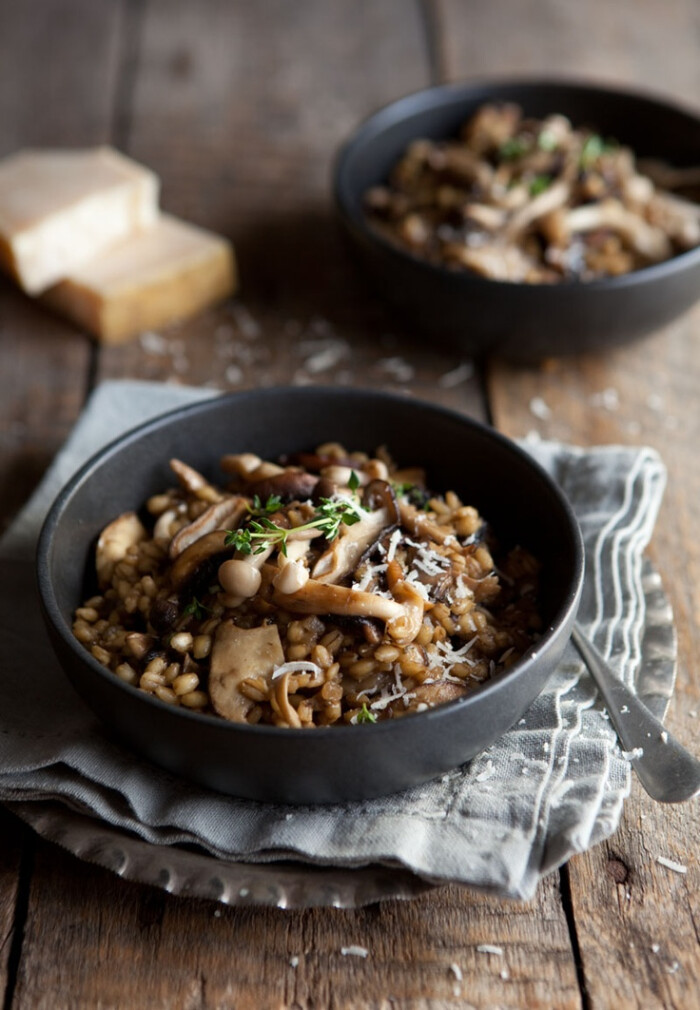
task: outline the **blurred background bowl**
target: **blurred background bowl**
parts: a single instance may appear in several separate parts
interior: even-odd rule
[[[582,586],[583,556],[579,528],[568,503],[552,481],[526,453],[497,432],[459,414],[408,398],[377,392],[308,387],[259,390],[221,397],[171,412],[121,437],[86,464],[60,494],[45,522],[38,547],[38,578],[43,610],[54,649],[75,688],[110,729],[131,748],[160,765],[221,792],[256,799],[298,803],[346,801],[384,794],[426,781],[476,755],[514,724],[536,697],[555,668],[569,638]],[[541,605],[545,629],[540,641],[507,671],[456,702],[403,719],[364,726],[299,730],[238,724],[165,704],[126,684],[97,662],[71,633],[72,618],[93,579],[95,539],[108,521],[173,483],[167,461],[177,455],[219,482],[218,459],[226,452],[254,451],[264,458],[313,447],[332,438],[351,448],[373,451],[383,443],[401,464],[425,465],[431,488],[455,490],[487,518],[504,544],[523,544],[543,562]]]
[[[389,302],[408,326],[468,355],[497,354],[520,361],[590,351],[603,351],[651,333],[685,312],[700,296],[700,247],[661,263],[615,278],[540,285],[497,281],[437,266],[399,249],[367,224],[362,198],[370,187],[386,182],[390,171],[412,141],[421,138],[439,140],[456,137],[461,125],[485,102],[519,103],[527,117],[541,118],[554,113],[564,114],[577,126],[588,126],[631,147],[637,156],[659,158],[679,167],[700,164],[700,117],[675,105],[640,93],[563,81],[527,80],[477,82],[434,87],[409,95],[381,109],[359,127],[338,154],[334,174],[334,197],[341,223],[377,291]]]

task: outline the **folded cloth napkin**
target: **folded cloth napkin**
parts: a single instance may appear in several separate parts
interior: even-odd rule
[[[0,543],[0,634],[3,688],[0,710],[0,801],[57,800],[157,844],[195,843],[219,858],[249,862],[291,859],[349,867],[376,863],[404,867],[431,881],[455,881],[513,897],[530,898],[541,876],[616,830],[630,779],[630,769],[574,648],[570,645],[554,677],[521,721],[483,754],[430,784],[385,798],[340,806],[294,808],[230,798],[189,783],[151,765],[108,739],[97,720],[76,696],[56,662],[43,629],[33,580],[33,554],[41,519],[62,485],[86,458],[126,429],[163,411],[209,395],[212,391],[136,382],[109,382],[96,389],[73,433],[32,498]],[[665,481],[664,467],[652,449],[614,446],[585,450],[532,440],[526,447],[562,486],[577,513],[585,539],[587,574],[579,620],[629,684],[640,666],[646,620],[641,554],[651,535]],[[673,663],[657,673],[656,692],[668,698],[673,687]]]

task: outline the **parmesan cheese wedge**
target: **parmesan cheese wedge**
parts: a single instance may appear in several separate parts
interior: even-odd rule
[[[72,272],[43,296],[43,301],[75,322],[106,343],[120,343],[146,330],[152,330],[191,316],[232,293],[236,285],[236,268],[233,247],[223,237],[163,214],[153,227],[129,238]]]
[[[0,265],[30,294],[40,293],[76,267],[137,230],[151,226],[157,218],[159,182],[153,173],[108,147],[83,150],[24,150],[0,161]]]

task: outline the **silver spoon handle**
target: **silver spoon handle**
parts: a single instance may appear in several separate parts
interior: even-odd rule
[[[646,791],[657,801],[670,803],[681,802],[692,798],[700,792],[700,762],[677,741],[615,674],[597,649],[588,639],[579,627],[575,625],[572,635],[572,640],[585,662],[603,699],[610,718],[625,752],[632,753],[631,762]]]

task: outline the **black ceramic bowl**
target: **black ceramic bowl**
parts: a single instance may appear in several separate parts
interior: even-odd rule
[[[57,656],[77,691],[102,720],[128,746],[170,770],[225,793],[257,799],[297,803],[341,801],[368,798],[418,784],[468,760],[513,725],[536,697],[555,668],[569,637],[581,590],[583,566],[580,532],[569,505],[547,475],[519,448],[496,432],[458,414],[410,399],[371,391],[283,387],[230,395],[173,411],[121,437],[88,462],[62,491],[47,517],[38,545],[38,581],[45,618]],[[504,542],[523,543],[544,563],[542,606],[546,630],[538,644],[505,674],[492,680],[464,699],[394,722],[309,730],[240,725],[166,705],[127,685],[93,659],[71,634],[71,616],[84,597],[87,572],[92,571],[94,543],[99,532],[118,513],[141,505],[147,497],[172,483],[167,461],[175,455],[219,480],[218,459],[226,452],[254,451],[265,458],[312,447],[331,438],[370,452],[385,443],[399,462],[425,464],[433,488],[457,491],[488,518]]]
[[[342,149],[335,165],[334,194],[340,220],[375,287],[410,326],[470,355],[497,353],[512,359],[535,360],[544,356],[605,350],[650,333],[677,317],[700,297],[700,247],[662,263],[617,278],[546,285],[500,282],[432,265],[396,247],[366,224],[362,195],[372,186],[386,181],[391,168],[415,138],[443,139],[455,136],[461,124],[484,102],[511,101],[520,104],[527,116],[542,117],[552,113],[566,114],[576,126],[587,125],[632,147],[637,155],[659,157],[676,166],[700,165],[700,117],[671,104],[638,94],[577,83],[515,80],[450,85],[428,89],[395,101],[366,120]]]

